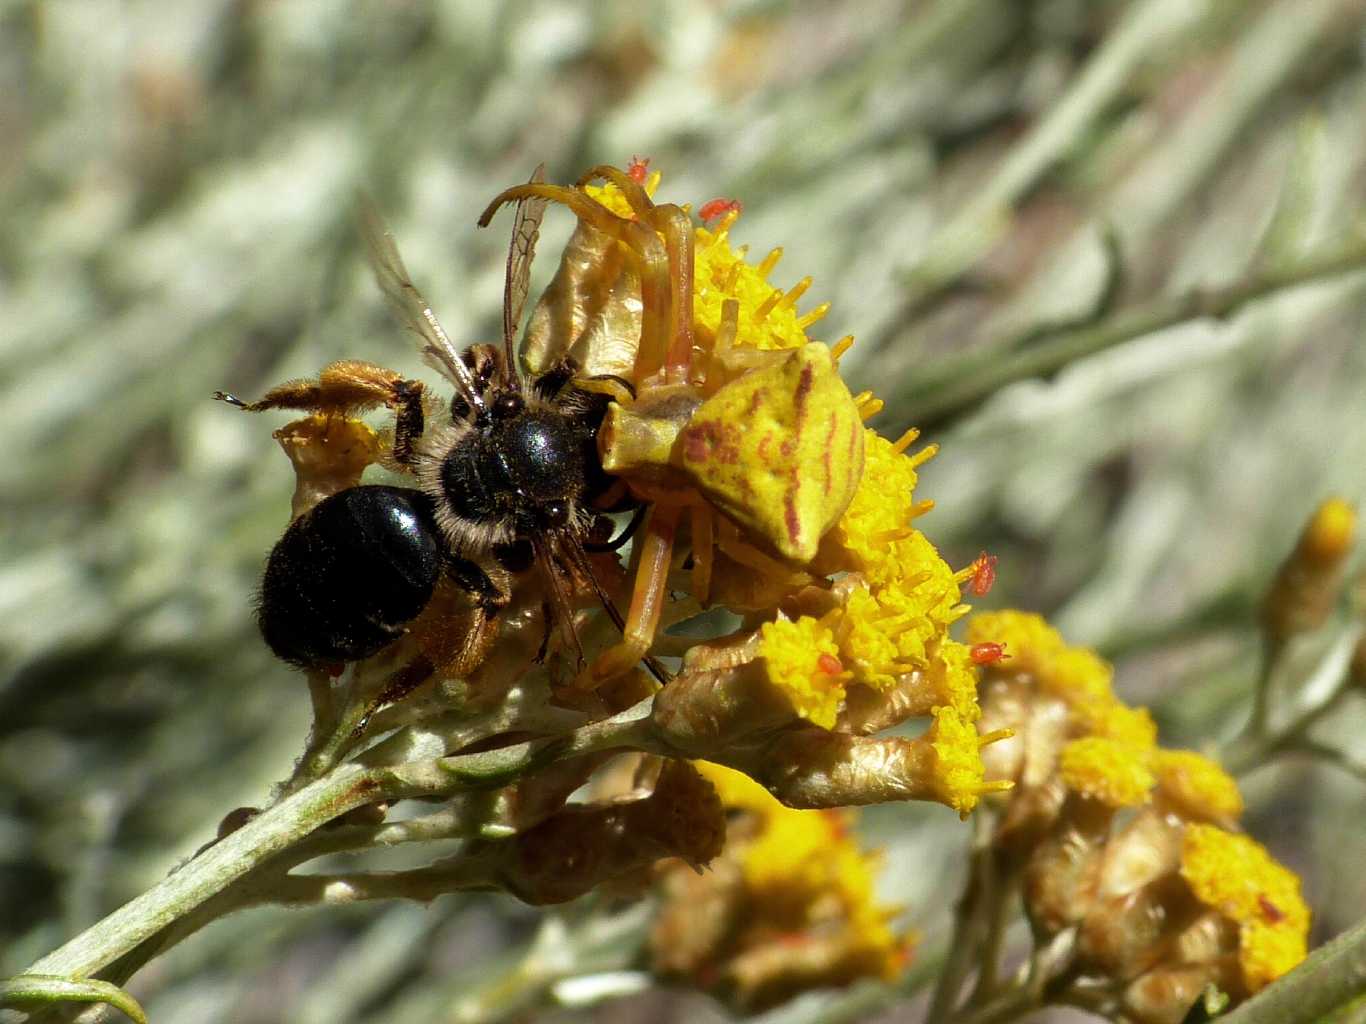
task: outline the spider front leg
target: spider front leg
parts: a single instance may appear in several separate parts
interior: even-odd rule
[[[639,555],[636,565],[634,585],[621,641],[598,656],[578,679],[580,688],[593,689],[632,670],[643,659],[654,642],[667,596],[668,577],[677,527],[682,511],[682,505],[654,505],[636,542]]]
[[[662,369],[670,350],[670,337],[675,325],[671,318],[676,286],[671,284],[670,250],[655,229],[655,212],[678,208],[652,207],[647,211],[651,222],[619,217],[579,188],[535,183],[513,186],[496,196],[478,220],[485,227],[502,205],[532,198],[542,198],[567,206],[583,224],[620,241],[636,258],[641,282],[641,334],[632,377],[638,383]],[[689,318],[688,337],[691,345],[691,322]],[[691,283],[691,266],[689,262],[688,279]],[[687,253],[691,256],[690,240]]]

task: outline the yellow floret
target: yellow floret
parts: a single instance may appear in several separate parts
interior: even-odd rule
[[[901,660],[896,641],[897,634],[909,626],[909,621],[894,610],[885,609],[869,589],[857,588],[852,590],[843,608],[832,618],[843,662],[852,670],[854,680],[875,689],[884,690],[894,686],[897,676],[913,669],[915,665]]]
[[[1082,700],[1071,704],[1073,713],[1087,733],[1114,741],[1139,752],[1148,752],[1156,749],[1157,727],[1148,710],[1142,707],[1132,708],[1112,696],[1107,698]]]
[[[1236,819],[1243,811],[1243,800],[1234,780],[1215,762],[1193,751],[1181,750],[1156,750],[1152,762],[1162,794],[1179,806],[1184,813],[1203,819],[1220,821]]]
[[[941,699],[965,720],[974,722],[982,715],[978,700],[978,677],[976,665],[971,660],[970,649],[967,645],[945,638],[937,644],[930,658],[928,673]]]
[[[984,782],[984,771],[980,753],[982,741],[974,724],[949,706],[934,709],[934,720],[926,735],[934,751],[933,784],[938,800],[957,811],[964,819],[976,805],[981,794],[994,788]]]
[[[1037,675],[1042,689],[1071,703],[1098,700],[1108,700],[1112,695],[1113,667],[1089,648],[1068,648],[1060,649],[1039,666]]]
[[[1255,992],[1294,968],[1307,957],[1307,928],[1303,930],[1257,924],[1252,924],[1240,929],[1239,962],[1249,989]]]
[[[878,904],[875,891],[879,857],[861,850],[851,833],[852,816],[846,812],[796,810],[785,807],[745,774],[709,763],[696,762],[703,775],[714,784],[725,808],[747,810],[760,816],[762,822],[755,838],[743,850],[741,867],[746,883],[765,916],[781,920],[787,927],[798,928],[830,918],[830,900],[836,900],[851,945],[870,962],[872,973],[891,979],[903,964],[909,939],[895,935],[889,923],[894,911]]]
[[[830,542],[853,556],[857,564],[851,567],[868,571],[889,562],[893,540],[904,534],[917,509],[912,496],[918,480],[917,467],[924,460],[902,454],[896,445],[868,428],[865,433],[864,474],[852,502],[831,534]]]
[[[1305,956],[1310,913],[1301,895],[1299,877],[1272,858],[1265,848],[1245,835],[1230,833],[1211,825],[1193,824],[1187,828],[1183,841],[1181,872],[1198,900],[1240,925],[1239,959],[1248,989],[1256,991],[1297,965]]]
[[[844,670],[838,659],[839,650],[831,630],[809,615],[795,620],[781,619],[762,625],[759,655],[764,661],[769,681],[783,692],[799,715],[826,729],[832,728],[846,694],[845,684],[852,674]]]
[[[1039,615],[1015,610],[1004,610],[974,615],[968,622],[965,639],[969,645],[988,642],[1004,644],[1008,658],[1000,664],[1005,671],[1037,674],[1066,648],[1059,633]]]
[[[765,350],[781,350],[801,347],[809,341],[804,328],[819,319],[829,306],[821,306],[804,315],[797,313],[796,303],[810,283],[809,277],[785,294],[768,282],[767,277],[781,256],[781,249],[776,249],[757,267],[745,262],[746,249],[733,250],[728,242],[728,222],[716,232],[700,227],[696,229],[694,272],[694,319],[700,334],[714,337],[720,324],[723,303],[730,298],[739,302],[738,328],[734,344]]]
[[[1064,747],[1059,759],[1060,776],[1069,789],[1115,808],[1139,805],[1146,802],[1155,780],[1141,753],[1122,743],[1102,737],[1086,737],[1071,742]]]

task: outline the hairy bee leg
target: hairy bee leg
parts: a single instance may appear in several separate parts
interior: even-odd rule
[[[316,379],[296,379],[272,388],[257,402],[246,402],[220,391],[214,396],[248,412],[261,412],[275,409],[342,414],[365,411],[383,405],[396,413],[393,452],[395,461],[402,465],[411,465],[415,443],[425,428],[423,407],[424,385],[419,381],[407,379],[385,367],[359,360],[341,360],[325,366]]]
[[[566,206],[585,224],[618,240],[636,255],[639,262],[642,310],[641,337],[632,377],[639,382],[663,369],[670,343],[672,295],[668,249],[652,226],[617,216],[579,189],[538,183],[513,186],[496,196],[479,219],[480,226],[486,226],[501,205],[538,196]]]
[[[576,375],[579,369],[577,361],[566,355],[534,380],[533,387],[537,394],[546,401],[552,401]]]
[[[497,586],[486,570],[475,562],[452,554],[447,560],[447,572],[451,579],[464,590],[475,597],[479,608],[490,618],[497,615],[510,601],[510,594],[505,590]]]
[[[667,594],[668,575],[677,526],[682,512],[682,506],[655,505],[651,511],[642,536],[638,542],[640,552],[630,604],[623,630],[623,640],[600,655],[579,678],[578,685],[587,689],[595,689],[603,683],[629,672],[642,660],[654,642]]]
[[[451,581],[465,593],[473,597],[473,606],[461,611],[457,617],[460,623],[457,641],[450,641],[454,632],[446,617],[420,631],[419,641],[428,658],[436,663],[444,675],[464,676],[482,663],[498,633],[498,613],[510,602],[510,592],[499,586],[484,568],[470,560],[452,555],[447,558],[446,572]]]
[[[424,656],[419,656],[410,663],[392,674],[388,679],[383,690],[372,700],[351,734],[352,739],[359,737],[365,730],[374,714],[383,708],[404,699],[430,678],[435,671],[435,666]]]
[[[414,461],[415,444],[425,430],[425,418],[423,406],[423,385],[417,381],[399,380],[393,386],[393,400],[396,410],[392,452],[395,461],[404,466],[411,466]]]

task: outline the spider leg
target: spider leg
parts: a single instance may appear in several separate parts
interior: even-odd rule
[[[693,594],[704,608],[709,602],[710,585],[714,561],[715,531],[715,517],[709,505],[695,505],[690,508],[691,521],[693,566],[692,573]]]
[[[693,336],[694,322],[693,302],[694,288],[694,229],[690,217],[677,205],[667,204],[649,210],[648,221],[663,237],[667,260],[669,306],[668,313],[668,344],[663,354],[662,367],[667,384],[688,383],[692,363],[694,342]]]
[[[664,368],[674,326],[671,315],[675,300],[676,282],[671,286],[670,250],[657,232],[653,221],[649,224],[617,216],[580,189],[539,183],[529,183],[508,188],[493,199],[478,222],[485,227],[501,205],[535,197],[543,198],[566,206],[585,224],[618,240],[637,257],[641,284],[641,335],[632,377],[638,382]],[[689,354],[691,342],[691,231],[689,227],[686,246],[688,251],[688,336]],[[648,211],[651,217],[670,208],[652,208]],[[685,221],[687,217],[676,207],[672,207]],[[674,223],[668,215],[661,213],[662,219]]]
[[[645,656],[654,641],[667,595],[667,584],[676,531],[683,507],[671,505],[656,505],[651,508],[648,520],[636,545],[640,555],[636,563],[635,582],[623,629],[623,640],[599,655],[577,681],[584,689],[593,689],[632,670]]]
[[[597,165],[582,175],[575,184],[580,188],[595,180],[605,180],[616,186],[636,216],[644,217],[654,208],[654,204],[643,186],[629,175],[618,168],[608,165]]]

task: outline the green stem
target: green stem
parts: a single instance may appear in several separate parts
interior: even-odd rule
[[[963,892],[956,909],[948,956],[937,980],[926,1017],[926,1024],[941,1024],[958,1019],[953,1015],[963,983],[977,956],[982,929],[990,910],[990,896],[993,853],[990,844],[993,828],[989,813],[980,810],[974,818],[974,833],[973,848]]]
[[[1366,990],[1366,919],[1347,932],[1316,950],[1297,968],[1236,1009],[1218,1019],[1221,1024],[1310,1024],[1362,995]]]
[[[530,770],[567,757],[650,743],[650,700],[645,700],[625,712],[559,737],[524,742],[477,753],[429,759],[393,767],[344,764],[259,814],[241,828],[212,845],[161,882],[34,964],[26,973],[76,978],[92,976],[168,929],[327,822],[359,806],[410,797],[447,795],[460,790],[498,786]]]
[[[1295,263],[1271,270],[1229,287],[1199,291],[1173,298],[1164,298],[1119,312],[1090,327],[1064,332],[1017,353],[1003,353],[1000,345],[987,344],[972,353],[941,363],[932,375],[925,376],[896,399],[914,412],[917,423],[937,421],[965,411],[1007,385],[1025,379],[1052,374],[1072,362],[1157,331],[1205,318],[1225,319],[1250,302],[1289,289],[1334,278],[1366,269],[1366,237],[1339,248],[1315,254]]]

